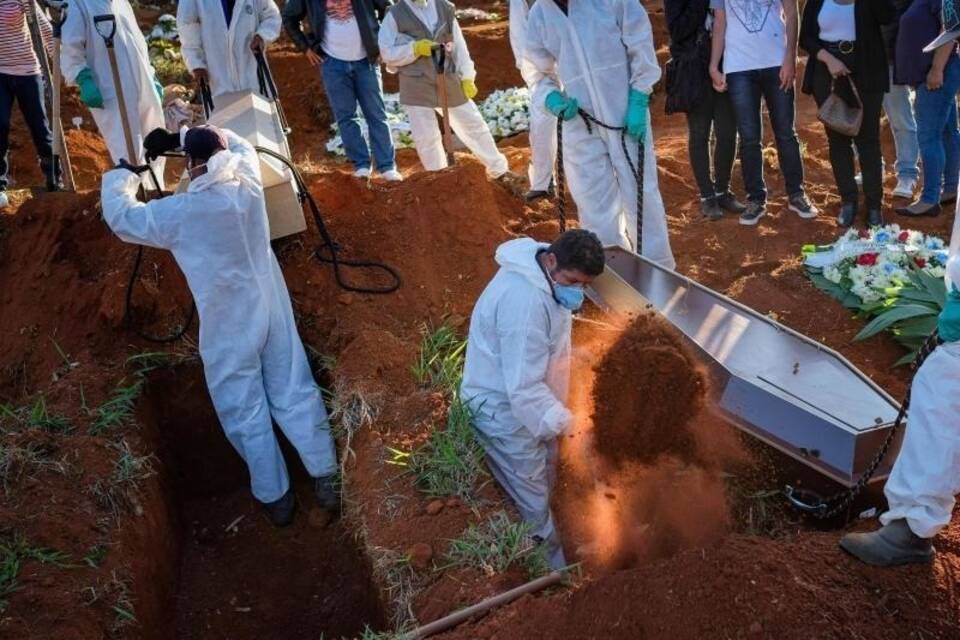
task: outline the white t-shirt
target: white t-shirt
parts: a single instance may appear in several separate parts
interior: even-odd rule
[[[726,33],[723,60],[723,73],[731,73],[782,66],[786,51],[786,31],[781,0],[711,0],[711,8],[726,11]]]
[[[854,42],[856,39],[855,2],[841,5],[834,0],[825,0],[817,18],[820,28],[820,40],[827,42]]]
[[[353,62],[367,58],[367,53],[362,41],[358,25],[352,9],[351,0],[327,0],[327,17],[324,36],[321,47],[327,55],[340,60]]]

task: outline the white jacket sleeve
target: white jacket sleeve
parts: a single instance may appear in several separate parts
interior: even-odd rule
[[[550,356],[548,320],[546,312],[534,297],[521,295],[513,296],[507,295],[500,302],[497,312],[497,331],[503,378],[512,413],[538,440],[545,440],[559,435],[569,427],[573,418],[571,413],[553,393],[546,382]]]
[[[546,111],[545,102],[547,95],[556,90],[561,90],[557,72],[557,61],[545,46],[545,38],[548,28],[545,22],[542,10],[536,3],[528,15],[525,43],[524,58],[530,63],[532,70],[532,87],[531,104],[535,107]]]
[[[651,24],[647,13],[643,6],[635,0],[614,0],[617,4],[618,20],[621,30],[621,36],[627,51],[630,73],[630,87],[650,95],[654,86],[660,79],[661,71],[656,55]]]
[[[68,85],[75,85],[77,75],[88,66],[86,58],[86,46],[87,28],[89,19],[82,3],[73,3],[67,13],[67,18],[62,27],[61,38],[61,57],[60,61],[63,78]]]
[[[262,177],[260,169],[260,161],[258,153],[250,142],[228,129],[221,129],[227,139],[228,146],[228,150],[232,153],[236,154],[241,160],[240,165],[237,170],[238,176],[246,182],[255,184],[262,189]]]
[[[256,33],[268,44],[274,42],[279,36],[281,28],[281,15],[278,6],[274,0],[260,0],[259,5],[259,25]]]
[[[395,69],[413,63],[417,58],[413,51],[414,37],[399,33],[396,22],[392,14],[388,12],[381,24],[378,37],[378,43],[382,61],[390,69]]]
[[[510,42],[514,57],[519,68],[524,53],[526,30],[529,7],[526,0],[510,0],[509,7],[509,34]]]
[[[476,72],[474,63],[471,57],[463,34],[458,21],[454,18],[452,31],[453,43],[453,60],[455,61],[459,76],[461,80],[475,80],[476,76]]]
[[[124,169],[115,169],[104,174],[102,181],[102,191],[101,196],[103,216],[111,230],[124,241],[164,249],[171,249],[175,242],[179,227],[179,220],[184,208],[183,195],[173,195],[146,203],[136,200],[136,194],[140,184],[140,178],[133,173]]]
[[[201,11],[196,0],[179,0],[177,12],[177,25],[181,46],[181,52],[186,66],[190,72],[200,68],[209,69],[205,56],[202,39]]]

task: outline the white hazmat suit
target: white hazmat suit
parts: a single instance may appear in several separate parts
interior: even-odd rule
[[[531,191],[547,191],[552,181],[557,142],[556,137],[556,117],[544,109],[531,106],[529,117],[529,137],[531,153],[531,160],[528,174]],[[527,86],[533,92],[536,77],[536,71],[530,62],[524,59],[528,13],[533,3],[528,0],[510,0],[509,11],[509,33],[511,46],[519,71]]]
[[[536,258],[538,251],[549,247],[527,237],[503,243],[495,253],[500,269],[478,300],[471,317],[461,397],[473,411],[477,435],[487,454],[488,465],[499,483],[514,501],[533,534],[547,542],[551,568],[558,569],[566,565],[550,506],[550,496],[556,475],[557,439],[571,424],[574,417],[565,405],[569,384],[572,314],[556,302],[545,276]]]
[[[256,61],[250,45],[255,35],[260,35],[265,46],[276,40],[280,33],[281,19],[279,10],[274,0],[239,0],[234,6],[231,22],[227,25],[221,0],[180,0],[177,11],[177,23],[185,64],[190,71],[200,68],[208,70],[211,93],[215,97],[225,93],[259,90]]]
[[[950,523],[956,496],[960,491],[960,341],[955,340],[938,346],[916,373],[912,383],[909,417],[900,452],[885,486],[889,509],[880,519],[883,525],[905,518],[911,531],[920,538],[932,538]],[[947,265],[947,285],[960,288],[960,256],[953,255]],[[960,236],[955,230],[955,241]]]
[[[248,142],[226,130],[230,150],[217,152],[207,163],[208,172],[190,182],[187,192],[142,204],[135,199],[137,176],[121,168],[104,174],[102,190],[103,215],[112,230],[124,241],[170,250],[182,270],[196,302],[200,321],[200,352],[211,397],[226,436],[248,465],[253,495],[264,504],[280,499],[289,489],[288,473],[271,423],[271,415],[300,456],[311,477],[329,476],[337,470],[334,446],[325,409],[296,328],[290,299],[280,267],[270,246],[268,222],[257,154]]]
[[[507,159],[499,150],[485,121],[473,100],[467,100],[465,104],[449,108],[450,125],[453,132],[485,166],[489,177],[497,179],[509,170]],[[437,117],[439,110],[424,106],[403,105],[410,122],[411,132],[420,161],[426,170],[435,171],[447,167],[447,161]],[[414,37],[399,32],[393,15],[388,13],[381,24],[378,40],[382,60],[388,71],[395,73],[397,68],[413,63],[417,58],[413,51]],[[475,68],[458,22],[454,21],[451,57],[455,62],[460,79],[473,81],[476,77]],[[410,0],[399,0],[407,5],[428,30],[435,32],[439,19],[435,0],[427,0],[425,7]]]
[[[535,71],[531,109],[545,109],[545,99],[553,91],[561,91],[576,99],[582,109],[607,125],[621,127],[625,122],[630,88],[650,95],[661,74],[656,57],[651,26],[647,13],[638,0],[569,0],[569,18],[553,0],[537,0],[529,12],[525,56]],[[597,234],[603,244],[634,249],[637,235],[636,182],[623,151],[620,132],[605,130],[594,125],[591,132],[581,117],[565,122],[563,132],[563,158],[568,186],[578,208],[581,226]],[[676,267],[668,237],[664,205],[659,191],[657,167],[652,128],[648,120],[645,143],[643,237],[642,255],[669,269]],[[628,137],[628,148],[636,166],[637,143]]]
[[[165,127],[163,107],[154,85],[155,73],[150,62],[147,45],[128,0],[72,0],[62,31],[61,65],[64,79],[69,84],[75,85],[78,74],[85,68],[90,69],[103,98],[103,108],[92,108],[91,113],[115,163],[124,157],[134,164],[145,164],[143,140],[152,129]],[[115,52],[131,131],[133,148],[139,157],[129,159],[120,114],[120,110],[105,42],[94,25],[94,16],[110,14],[116,17]],[[163,185],[164,158],[158,158],[152,165],[158,180]],[[153,184],[144,173],[144,184],[151,188]],[[101,23],[105,34],[108,26]]]

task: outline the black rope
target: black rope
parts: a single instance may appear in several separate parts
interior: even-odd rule
[[[638,161],[635,165],[630,156],[627,139],[628,135],[626,127],[611,126],[597,119],[582,109],[578,109],[578,114],[583,120],[588,132],[592,133],[592,125],[611,131],[620,133],[621,145],[629,168],[636,182],[637,194],[637,235],[636,250],[638,254],[642,254],[643,241],[644,182],[643,177],[645,166],[645,145],[643,140],[638,140]],[[557,137],[558,149],[556,165],[557,199],[557,210],[561,234],[566,230],[566,182],[563,155],[563,129],[564,119],[557,117]]]
[[[124,326],[146,341],[161,344],[174,342],[182,338],[191,327],[196,315],[196,304],[191,299],[191,307],[186,320],[180,327],[169,334],[160,336],[149,334],[135,325],[133,310],[133,297],[135,285],[139,278],[139,273],[145,249],[144,245],[139,245],[136,250],[129,280],[126,288],[124,313],[123,320]],[[152,179],[158,198],[164,195],[152,166],[148,162],[147,167]],[[141,195],[145,197],[145,190],[141,184]]]
[[[301,205],[305,200],[309,206],[315,223],[323,243],[315,249],[314,254],[319,261],[332,265],[337,284],[343,289],[351,292],[380,295],[392,293],[399,289],[402,283],[399,273],[392,267],[383,263],[372,261],[359,261],[345,260],[339,257],[340,246],[334,241],[325,224],[318,206],[309,191],[306,184],[296,166],[288,159],[275,151],[257,146],[256,151],[281,161],[292,173],[300,193]],[[350,284],[343,278],[342,268],[379,270],[387,273],[392,281],[390,285],[382,287],[363,287]],[[329,257],[322,254],[329,251]]]
[[[886,438],[871,462],[853,487],[843,490],[823,499],[816,504],[808,504],[804,502],[805,492],[790,486],[786,487],[784,493],[793,505],[818,520],[826,520],[832,518],[849,507],[866,486],[878,469],[885,458],[905,420],[910,406],[913,380],[911,379],[895,420]],[[913,376],[941,342],[936,328],[919,349],[912,365]]]

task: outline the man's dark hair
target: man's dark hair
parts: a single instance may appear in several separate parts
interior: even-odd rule
[[[598,237],[594,233],[584,229],[573,229],[561,234],[550,246],[548,251],[556,257],[558,269],[579,271],[585,275],[593,277],[599,276],[604,271],[605,257],[602,245]]]

